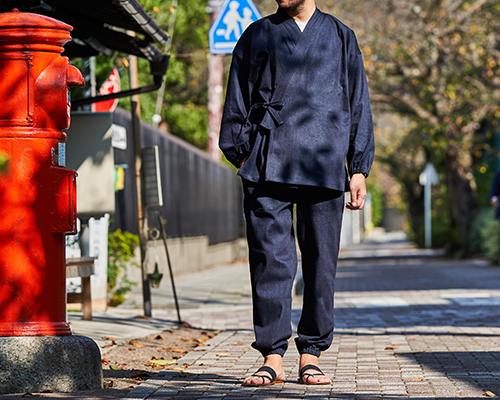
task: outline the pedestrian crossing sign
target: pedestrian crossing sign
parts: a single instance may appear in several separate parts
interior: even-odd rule
[[[261,18],[261,15],[252,0],[225,0],[218,13],[216,18],[209,31],[209,38],[210,52],[213,54],[231,54],[239,38],[245,29],[253,22]]]

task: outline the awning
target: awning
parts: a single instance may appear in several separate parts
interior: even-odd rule
[[[71,25],[74,29],[71,33],[73,41],[65,46],[64,56],[75,57],[83,57],[95,55],[100,53],[110,55],[115,50],[147,59],[151,61],[158,61],[162,58],[162,54],[154,44],[161,44],[166,43],[168,36],[151,18],[148,14],[136,0],[1,0],[0,5],[0,12],[8,12],[17,7],[22,12],[31,12],[45,15],[55,18]],[[124,31],[131,31],[135,33],[135,37],[128,34]]]
[[[73,41],[65,45],[64,56],[73,57],[88,57],[100,54],[111,56],[114,50],[144,58],[150,61],[154,84],[140,88],[126,91],[111,95],[75,100],[72,105],[81,105],[112,98],[124,97],[156,90],[160,87],[168,65],[168,57],[161,52],[157,46],[165,44],[169,37],[152,19],[136,0],[0,0],[0,12],[10,12],[14,7],[23,12],[30,12],[44,15],[54,18],[71,25],[74,29],[71,33]]]

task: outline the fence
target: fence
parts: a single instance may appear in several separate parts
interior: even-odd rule
[[[157,216],[161,215],[166,221],[166,232],[169,237],[208,236],[211,244],[232,241],[244,236],[244,228],[241,183],[234,170],[227,166],[210,160],[207,154],[172,135],[156,129],[141,121],[141,138],[143,147],[147,147],[157,145],[159,149],[160,171],[163,193],[163,206],[148,207],[147,211],[150,227],[158,227]],[[127,146],[125,150],[114,148],[115,165],[125,165],[124,176],[124,189],[116,192],[116,211],[112,219],[110,230],[120,229],[138,233],[137,214],[137,200],[135,188],[134,145],[130,113],[118,108],[113,115],[113,123],[125,127],[127,132]]]

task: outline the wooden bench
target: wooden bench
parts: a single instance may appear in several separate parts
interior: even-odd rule
[[[91,286],[91,281],[90,277],[94,274],[94,261],[98,257],[82,257],[80,258],[72,258],[66,259],[66,278],[70,278],[81,277],[82,285],[82,289],[81,293],[67,293],[67,303],[82,303],[83,319],[86,320],[92,320]]]

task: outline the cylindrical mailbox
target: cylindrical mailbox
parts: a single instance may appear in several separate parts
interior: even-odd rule
[[[65,234],[76,234],[76,172],[65,168],[65,133],[61,130],[69,127],[70,113],[70,101],[69,88],[73,86],[83,86],[84,81],[80,71],[68,64],[68,59],[61,56],[64,44],[71,40],[70,32],[73,27],[48,17],[14,10],[0,15],[0,153],[4,153],[9,159],[7,172],[0,172],[0,336],[49,335],[70,335],[71,331],[66,319],[65,254]]]

